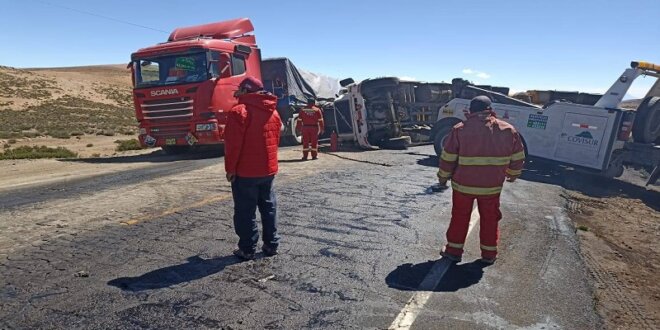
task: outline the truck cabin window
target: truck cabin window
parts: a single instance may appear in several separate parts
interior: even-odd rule
[[[209,79],[207,67],[206,53],[196,53],[192,54],[162,56],[137,60],[135,73],[136,77],[136,88],[199,82]]]
[[[239,55],[232,55],[232,76],[235,76],[243,74],[246,72],[246,63],[245,58]]]
[[[211,57],[212,61],[210,67],[211,77],[215,78],[217,77],[221,79],[223,78],[227,78],[231,76],[231,56],[227,53],[223,53],[216,51],[211,51]]]

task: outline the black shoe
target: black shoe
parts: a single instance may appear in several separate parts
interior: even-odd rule
[[[317,157],[312,157],[312,160],[316,160],[319,158]]]
[[[309,159],[306,157],[302,157],[301,159],[302,161],[306,161]]]
[[[266,256],[271,257],[269,256],[274,256],[278,254],[277,249],[266,245],[263,245],[262,247],[262,251]]]
[[[452,254],[442,250],[440,253],[440,255],[444,258],[448,259],[453,262],[455,262],[457,263],[462,261],[462,257],[461,256]]]
[[[233,251],[233,254],[239,258],[245,261],[252,260],[254,259],[254,253],[248,253],[240,249],[237,249]]]
[[[483,258],[479,259],[480,262],[486,264],[486,265],[490,265],[494,264],[497,258],[489,258],[481,257]]]

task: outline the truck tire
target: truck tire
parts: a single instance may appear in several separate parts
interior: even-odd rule
[[[189,152],[192,148],[189,146],[181,146],[178,145],[174,146],[165,146],[161,147],[165,154],[170,155],[177,155]]]
[[[445,141],[450,132],[453,127],[453,125],[446,124],[442,126],[441,126],[437,133],[436,134],[434,140],[434,149],[437,156],[440,157],[444,148]]]
[[[632,132],[635,142],[644,143],[653,143],[660,138],[660,97],[651,97],[644,99],[638,108],[634,123]]]
[[[435,153],[440,156],[442,152],[445,138],[449,133],[453,127],[457,124],[461,122],[461,120],[457,118],[449,117],[451,118],[445,118],[440,120],[434,124],[429,136],[429,140],[433,141]]]
[[[531,103],[532,100],[531,99],[530,95],[525,92],[518,92],[513,95],[512,98],[520,100],[524,102]]]
[[[297,133],[295,129],[296,121],[298,117],[298,114],[293,114],[290,120],[285,124],[283,123],[284,128],[281,132],[281,140],[280,144],[283,146],[294,146],[302,144],[302,136]]]
[[[370,79],[362,82],[360,88],[363,93],[368,93],[375,90],[382,89],[387,89],[396,87],[400,82],[398,78],[392,77],[387,77],[385,78]]]
[[[604,170],[602,174],[606,177],[611,178],[617,178],[622,176],[625,170],[623,162],[623,158],[621,154],[614,154],[607,168]]]

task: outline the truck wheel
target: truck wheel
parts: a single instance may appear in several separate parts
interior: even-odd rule
[[[446,124],[442,126],[441,126],[437,133],[436,134],[434,140],[434,147],[436,155],[439,157],[441,156],[444,146],[446,140],[453,126],[454,125],[450,125]]]
[[[284,145],[287,146],[291,146],[300,145],[302,142],[302,136],[296,136],[289,134],[287,134],[282,140]]]
[[[163,146],[162,149],[167,155],[176,155],[185,153],[190,151],[191,150],[190,146]]]
[[[300,145],[302,142],[302,136],[297,133],[295,129],[296,121],[298,117],[298,114],[293,114],[288,124],[286,124],[284,129],[282,133],[281,145],[286,146],[291,146]]]
[[[380,89],[387,89],[396,87],[399,83],[399,79],[394,77],[389,77],[385,78],[381,78],[373,79],[366,80],[361,83],[360,89],[362,93],[369,94],[373,91],[376,91]]]
[[[654,143],[660,136],[660,97],[649,97],[642,101],[642,102],[638,108],[632,132],[635,142],[644,143]]]
[[[615,153],[612,157],[612,159],[609,164],[607,169],[604,170],[603,175],[609,178],[617,178],[623,175],[624,171],[623,159],[622,155],[615,152]]]
[[[603,175],[609,178],[617,178],[623,175],[624,171],[624,167],[623,164],[611,164],[603,173]]]

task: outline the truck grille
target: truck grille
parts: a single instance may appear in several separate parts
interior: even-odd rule
[[[190,130],[188,124],[184,125],[164,126],[152,127],[150,131],[150,135],[156,138],[164,137],[165,138],[170,138],[174,137],[178,138],[183,137],[188,134]]]
[[[181,97],[177,98],[152,100],[146,100],[141,105],[142,112],[144,115],[144,119],[148,120],[163,119],[178,119],[192,117],[193,115],[193,100],[189,97]]]

